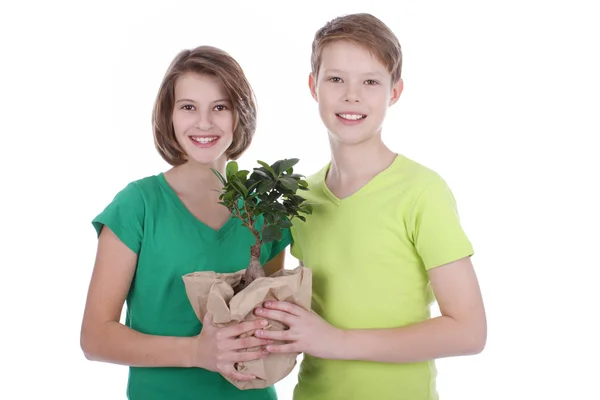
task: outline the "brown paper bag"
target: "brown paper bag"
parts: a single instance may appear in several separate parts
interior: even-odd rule
[[[198,318],[201,322],[208,311],[211,315],[215,326],[222,327],[235,323],[258,319],[253,310],[268,300],[287,301],[298,305],[306,310],[310,310],[312,290],[312,274],[310,269],[300,266],[293,270],[281,270],[268,277],[258,278],[242,291],[234,295],[234,288],[241,280],[244,275],[245,270],[232,273],[217,273],[210,271],[195,272],[183,276],[186,292]],[[241,390],[269,387],[284,378],[292,371],[296,364],[297,354],[271,354],[262,359],[236,364],[237,371],[254,375],[257,379],[250,381],[237,381],[224,377]],[[287,329],[284,325],[276,321],[268,321],[271,323],[264,329],[279,330]],[[283,343],[275,340],[275,344]]]

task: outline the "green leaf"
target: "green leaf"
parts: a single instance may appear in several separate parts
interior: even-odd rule
[[[256,168],[255,168],[253,173],[258,175],[264,178],[268,179],[272,179],[272,177],[268,174],[260,169]]]
[[[226,175],[228,180],[232,179],[231,178],[231,176],[235,175],[238,171],[238,165],[236,161],[231,161],[227,164],[226,169]]]
[[[291,158],[293,159],[286,159],[281,162],[279,166],[280,171],[282,172],[286,171],[291,168],[299,162],[299,159],[295,158]]]
[[[294,192],[298,190],[298,182],[295,180],[291,178],[285,177],[281,177],[279,180],[284,187]]]
[[[225,179],[220,172],[215,169],[211,168],[211,170],[219,179],[223,185],[224,187],[227,183]]]
[[[248,189],[238,180],[240,179],[233,179],[231,182],[235,188],[236,189],[237,189],[239,193],[245,197],[248,195]]]
[[[248,177],[249,171],[247,170],[239,170],[235,175],[243,182],[245,182],[247,179],[247,175]]]
[[[282,219],[276,224],[281,228],[288,228],[292,227],[292,222],[287,219]]]
[[[276,183],[276,182],[271,180],[269,181],[263,181],[259,184],[258,188],[258,192],[261,194],[263,194],[270,191],[271,190],[275,187]]]
[[[277,176],[274,171],[273,168],[266,163],[262,161],[258,160],[257,162],[262,166],[269,172],[271,173],[272,177],[272,178],[276,178]]]
[[[272,225],[265,227],[262,233],[262,241],[263,243],[267,243],[271,242],[275,240],[280,240],[282,236],[282,233],[279,227]]]

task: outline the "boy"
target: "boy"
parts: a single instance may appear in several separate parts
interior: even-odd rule
[[[281,321],[291,329],[279,332],[258,331],[259,338],[285,340],[286,344],[266,346],[271,353],[305,352],[294,399],[390,399],[437,400],[435,358],[481,353],[486,341],[486,318],[479,287],[470,258],[473,249],[460,224],[453,195],[443,179],[433,171],[391,150],[381,140],[381,129],[387,109],[397,101],[404,87],[401,77],[402,53],[397,37],[379,19],[367,14],[356,14],[338,18],[328,23],[316,33],[312,48],[312,71],[309,78],[309,86],[329,135],[332,158],[330,163],[309,179],[310,190],[305,194],[315,210],[306,222],[294,225],[292,254],[313,272],[313,313],[288,303],[268,303],[255,311],[259,316]],[[442,314],[432,319],[428,310],[435,296]]]

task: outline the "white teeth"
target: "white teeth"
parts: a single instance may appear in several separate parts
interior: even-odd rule
[[[362,119],[366,117],[365,115],[349,114],[337,114],[341,117],[345,119],[352,120],[358,120]]]
[[[202,137],[191,137],[192,139],[193,140],[202,144],[206,144],[211,142],[217,139],[219,137],[212,137],[208,138]]]

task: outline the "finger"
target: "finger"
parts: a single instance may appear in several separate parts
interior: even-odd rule
[[[232,365],[222,372],[223,375],[237,381],[248,381],[256,379],[256,376],[255,376],[251,374],[246,374],[238,372],[234,369],[233,365]]]
[[[268,301],[263,304],[265,308],[283,311],[296,316],[300,316],[305,310],[298,306],[292,303],[283,301]]]
[[[234,362],[246,362],[256,360],[267,357],[270,353],[265,350],[257,350],[259,351],[237,352],[232,352],[232,354],[230,361]]]
[[[261,319],[256,319],[258,320],[248,321],[244,322],[230,326],[231,327],[224,328],[224,332],[226,337],[237,337],[247,332],[251,332],[252,334],[258,329],[264,328],[268,325],[268,321]]]
[[[265,346],[274,342],[272,340],[265,338],[247,337],[249,338],[240,339],[231,341],[231,345],[229,350],[234,350],[247,349],[256,347]]]
[[[212,315],[208,312],[207,312],[204,317],[202,323],[203,325],[208,326],[208,325],[212,325]]]
[[[255,314],[261,317],[281,322],[290,327],[298,317],[284,311],[273,310],[262,308],[255,309]]]
[[[266,351],[270,353],[299,353],[301,352],[298,347],[297,342],[292,343],[278,345],[272,344],[274,345],[269,345],[266,347]]]
[[[256,336],[262,339],[266,339],[284,341],[290,341],[296,338],[290,330],[256,330]]]

